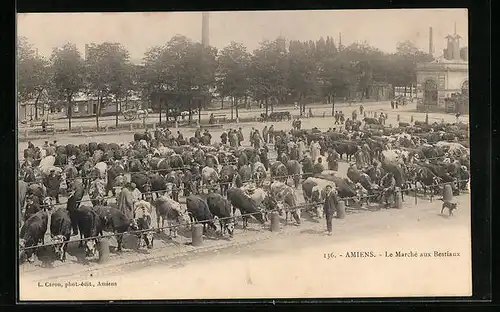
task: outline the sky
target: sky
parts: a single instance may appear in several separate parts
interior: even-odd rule
[[[433,27],[434,56],[440,56],[446,44],[445,39],[446,35],[454,33],[455,22],[457,32],[462,38],[461,46],[467,45],[468,37],[467,9],[395,9],[393,10],[337,10],[301,11],[252,11],[210,12],[209,44],[219,49],[234,41],[244,44],[250,52],[257,48],[260,42],[266,39],[272,40],[281,35],[288,40],[316,40],[322,37],[331,36],[338,43],[340,32],[343,45],[364,41],[385,52],[394,52],[398,41],[412,40],[420,50],[428,51],[429,43],[429,27]],[[137,13],[25,13],[17,15],[17,35],[27,37],[29,42],[33,44],[41,55],[50,56],[52,49],[68,42],[75,43],[83,55],[85,43],[120,42],[129,50],[131,58],[134,62],[140,62],[145,52],[151,47],[164,44],[177,34],[183,35],[195,41],[201,41],[201,12],[139,12]]]

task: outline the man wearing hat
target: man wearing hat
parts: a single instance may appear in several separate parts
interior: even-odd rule
[[[325,216],[327,228],[325,234],[330,235],[332,235],[332,227],[333,214],[335,213],[337,204],[338,204],[338,200],[336,192],[331,185],[327,185],[325,188],[325,201],[323,207],[323,215]]]
[[[59,194],[60,182],[61,182],[59,178],[56,174],[56,171],[53,167],[50,171],[49,176],[47,177],[45,185],[47,189],[47,195],[56,199],[56,203],[59,204]]]
[[[129,219],[133,219],[133,210],[134,200],[133,195],[132,193],[135,188],[135,184],[133,183],[127,182],[119,194],[117,199],[118,209]]]

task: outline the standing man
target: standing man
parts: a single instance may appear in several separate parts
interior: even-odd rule
[[[360,115],[363,115],[364,108],[363,105],[360,105],[359,111],[360,109]]]
[[[263,139],[266,144],[267,144],[269,140],[268,139],[269,132],[267,126],[267,124],[262,131]]]
[[[244,140],[243,131],[242,133],[242,129],[240,126],[239,129],[237,133],[238,139],[238,146],[241,146],[241,142]]]
[[[324,233],[331,236],[332,234],[332,225],[333,215],[336,209],[337,203],[338,205],[338,200],[336,192],[331,185],[327,185],[325,189],[325,201],[323,207],[323,214],[326,218],[327,231]]]
[[[269,142],[271,145],[274,141],[274,127],[275,126],[271,125],[268,131],[269,138]]]
[[[127,183],[122,189],[118,197],[118,198],[117,202],[119,210],[129,219],[133,219],[133,208],[134,200],[132,192],[135,188],[135,185],[132,185],[132,183]]]

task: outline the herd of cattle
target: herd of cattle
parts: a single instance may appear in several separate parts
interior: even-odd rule
[[[105,231],[117,233],[118,251],[122,246],[122,236],[125,232],[138,231],[139,247],[153,248],[152,216],[155,212],[159,230],[169,229],[171,237],[176,237],[178,227],[203,222],[205,235],[217,230],[216,219],[220,224],[220,235],[232,235],[238,219],[242,219],[244,228],[251,217],[265,225],[269,211],[285,212],[286,222],[293,217],[295,223],[300,224],[302,210],[316,218],[322,218],[321,205],[325,198],[324,188],[329,184],[337,191],[330,193],[351,207],[376,202],[391,206],[397,193],[408,195],[412,191],[436,196],[446,184],[450,184],[455,194],[467,189],[469,177],[469,157],[467,148],[458,142],[467,138],[467,125],[436,123],[352,131],[293,130],[272,132],[277,160],[269,160],[270,150],[266,144],[260,144],[261,148],[245,147],[233,147],[216,143],[201,146],[199,138],[190,138],[187,143],[181,136],[176,138],[166,129],[134,134],[134,141],[127,143],[94,143],[60,146],[29,147],[24,152],[24,159],[19,164],[20,258],[31,260],[38,244],[43,243],[49,225],[52,245],[59,260],[65,261],[66,250],[71,236],[80,234],[80,246],[85,248],[86,256],[92,257],[96,254],[100,236]],[[344,178],[337,175],[339,161],[345,159],[351,162]],[[120,198],[120,192],[136,192],[131,208]],[[299,207],[297,191],[300,185],[306,205]],[[65,207],[56,208],[62,195],[68,198]],[[93,205],[88,205],[83,198],[87,193]],[[178,199],[181,193],[185,200],[185,205]]]

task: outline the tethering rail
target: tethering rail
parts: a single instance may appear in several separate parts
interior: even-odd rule
[[[227,220],[234,219],[235,215],[230,217],[220,218],[209,220],[192,222],[186,223],[186,222],[175,225],[153,228],[144,230],[128,231],[121,233],[113,233],[102,235],[72,240],[69,242],[77,242],[116,236],[131,235],[149,232],[155,232],[159,230],[174,228],[179,228],[183,226],[192,226],[196,224],[202,224],[219,220]],[[264,210],[252,213],[242,214],[238,217],[246,217],[259,214],[283,211],[287,212],[300,209],[301,211],[307,207],[320,205],[324,204],[324,200],[323,202],[313,203],[306,203],[282,209]],[[21,251],[55,245],[61,243],[48,243],[40,245],[22,248],[18,249]],[[361,198],[365,199],[373,197],[379,197],[381,194],[373,194],[371,195],[366,195]],[[354,197],[342,198],[341,202],[351,199],[361,199],[357,196]],[[446,182],[448,183],[435,184],[434,187],[449,185],[452,182]],[[393,196],[401,196],[400,191],[396,191]],[[455,182],[468,182],[468,180],[458,180]],[[416,194],[416,188],[412,188],[408,190],[415,190],[415,196]],[[355,208],[345,207],[348,209],[355,210]],[[432,201],[432,195],[429,200]]]

